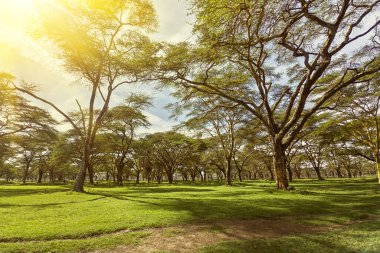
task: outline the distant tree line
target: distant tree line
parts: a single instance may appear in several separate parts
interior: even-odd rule
[[[265,179],[274,181],[276,177],[273,162],[273,152],[270,142],[270,137],[260,123],[238,107],[217,106],[221,101],[203,104],[201,100],[193,100],[188,108],[193,108],[184,122],[177,126],[177,131],[173,131],[142,135],[137,134],[141,128],[146,128],[150,125],[143,111],[151,105],[149,97],[141,95],[131,95],[121,105],[110,108],[105,116],[91,150],[87,176],[89,183],[94,184],[100,181],[111,181],[120,186],[126,181],[141,182],[172,183],[176,181],[223,181],[229,185],[234,181]],[[300,133],[287,152],[287,175],[290,180],[304,178],[323,179],[328,178],[357,177],[376,174],[376,146],[379,141],[376,137],[376,131],[379,127],[379,86],[372,81],[354,90],[342,91],[332,105],[334,109],[314,116]],[[3,98],[8,97],[12,99],[2,101],[2,113],[0,137],[0,178],[5,181],[66,183],[75,180],[78,171],[83,165],[83,142],[75,130],[60,132],[55,128],[59,125],[46,110],[33,106],[26,100],[18,95],[11,89],[2,89]],[[70,117],[80,122],[82,116],[88,118],[88,111],[70,113]],[[17,119],[21,114],[22,118],[15,124],[9,119]]]
[[[379,75],[380,67],[379,20],[372,18],[379,9],[380,0],[311,1],[303,0],[189,1],[192,15],[196,18],[193,31],[195,40],[173,44],[152,41],[147,34],[156,28],[157,22],[154,9],[150,0],[132,0],[100,1],[87,0],[83,1],[61,1],[63,12],[56,9],[41,14],[39,34],[57,47],[57,57],[61,59],[69,73],[78,77],[89,89],[87,105],[78,104],[77,112],[65,112],[57,105],[39,96],[34,86],[16,80],[8,74],[1,74],[0,136],[1,140],[1,178],[8,180],[74,180],[73,191],[83,192],[85,179],[94,184],[97,180],[113,180],[118,185],[129,179],[172,183],[176,180],[224,180],[229,185],[234,180],[266,178],[276,181],[276,188],[286,190],[293,178],[353,177],[377,173],[380,181]],[[169,106],[174,116],[188,115],[175,131],[138,136],[136,129],[150,126],[143,111],[150,103],[149,98],[142,95],[131,95],[119,106],[111,107],[111,101],[116,90],[132,83],[158,81],[164,89],[171,88],[179,101]],[[26,96],[45,103],[63,116],[72,129],[63,133],[56,130],[57,123],[48,112],[29,103]]]

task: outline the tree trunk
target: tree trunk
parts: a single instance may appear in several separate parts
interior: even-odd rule
[[[140,172],[137,172],[136,177],[136,184],[139,184],[140,176]]]
[[[287,169],[289,180],[289,182],[292,182],[293,178],[293,174],[289,164],[288,164],[286,169]]]
[[[192,182],[195,182],[196,176],[196,174],[194,173],[190,173],[191,178]]]
[[[348,177],[351,178],[352,178],[352,174],[350,168],[346,168],[347,174]]]
[[[122,186],[123,184],[123,166],[120,164],[117,165],[117,170],[116,183],[118,186]]]
[[[167,175],[169,183],[170,184],[174,183],[173,182],[173,173],[172,172],[168,170]]]
[[[238,175],[240,183],[241,182],[243,182],[242,175],[242,174],[241,170],[238,170]]]
[[[232,185],[232,181],[231,176],[232,178],[231,171],[231,162],[229,161],[227,161],[227,168],[226,172],[225,181],[226,185]]]
[[[24,169],[22,179],[22,183],[25,184],[26,184],[27,177],[29,172],[29,168],[30,166],[29,162],[27,162]]]
[[[339,167],[335,169],[337,170],[336,171],[338,178],[342,178],[343,177]]]
[[[287,163],[286,159],[285,150],[282,144],[280,143],[275,143],[274,146],[274,152],[273,161],[274,169],[276,173],[276,179],[277,189],[283,190],[287,190],[289,185],[288,183],[287,172],[286,167],[287,169]]]
[[[50,182],[52,182],[53,184],[54,180],[54,170],[52,166],[49,170],[49,178]]]
[[[37,183],[41,184],[40,183],[42,182],[43,172],[42,168],[39,168],[38,173],[38,178]]]
[[[73,187],[73,191],[78,192],[84,192],[84,184],[85,182],[87,169],[90,163],[90,154],[89,150],[88,145],[85,145],[83,159],[83,163],[81,168],[79,172],[76,177]]]
[[[86,171],[85,162],[84,164],[80,171],[77,175],[73,186],[73,191],[80,192],[84,192],[84,184],[86,176]]]
[[[94,172],[92,163],[91,162],[88,166],[88,171],[89,181],[91,185],[92,185],[96,184],[94,182]]]
[[[380,185],[380,163],[379,160],[376,164],[377,170],[377,174],[379,183]]]
[[[268,164],[267,163],[266,167],[270,175],[270,181],[273,181],[274,179],[274,175],[270,165]]]
[[[314,169],[317,175],[319,181],[320,180],[324,180],[322,176],[321,177],[320,168],[318,167],[314,167]]]

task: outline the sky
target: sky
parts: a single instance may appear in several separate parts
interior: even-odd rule
[[[13,74],[19,81],[24,80],[30,83],[34,83],[38,85],[38,94],[42,97],[54,102],[62,110],[66,112],[77,110],[75,99],[77,99],[85,104],[85,95],[89,93],[86,88],[78,84],[78,80],[67,74],[59,62],[54,58],[54,54],[48,50],[49,46],[36,39],[31,37],[31,31],[36,12],[36,8],[41,4],[48,4],[55,0],[0,0],[0,72],[5,72]],[[189,39],[191,36],[191,17],[187,15],[187,6],[185,0],[152,0],[157,12],[159,24],[158,31],[152,35],[153,39],[162,41],[177,42]],[[159,91],[150,84],[137,84],[130,87],[122,87],[115,93],[112,100],[113,105],[120,103],[126,96],[132,92],[141,92],[149,95],[153,97],[153,106],[145,112],[152,125],[149,129],[141,130],[149,133],[169,130],[178,123],[170,119],[170,113],[163,107],[174,100],[167,91]],[[49,107],[45,107],[58,119],[62,119],[59,114]]]

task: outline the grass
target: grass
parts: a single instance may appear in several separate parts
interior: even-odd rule
[[[291,216],[298,222],[324,225],[345,223],[349,221],[360,220],[380,215],[380,188],[374,178],[317,181],[309,180],[296,181],[292,184],[297,190],[288,192],[275,191],[273,182],[260,181],[237,183],[231,188],[217,183],[195,184],[180,183],[173,185],[164,184],[160,185],[154,184],[129,185],[122,187],[114,187],[106,184],[87,188],[87,194],[72,193],[67,185],[0,185],[0,252],[33,252],[37,247],[39,252],[74,252],[78,251],[111,248],[121,244],[127,245],[139,243],[145,233],[137,232],[91,238],[93,236],[110,233],[125,229],[138,230],[151,227],[159,227],[190,223],[197,223],[227,219],[250,219],[266,217]],[[363,233],[369,236],[361,239],[376,248],[379,244],[378,238],[379,222],[374,222],[369,224],[376,229],[365,231],[359,226],[334,236],[326,235],[313,235],[286,239],[264,240],[224,243],[206,248],[204,252],[232,252],[228,249],[242,249],[235,252],[252,252],[243,250],[253,245],[260,245],[260,252],[277,247],[282,248],[284,244],[292,242],[300,252],[309,244],[320,242],[326,245],[331,240],[354,237]]]
[[[105,237],[88,238],[84,239],[59,240],[39,241],[26,242],[20,243],[21,242],[3,243],[0,244],[0,252],[29,252],[33,253],[48,252],[56,253],[63,252],[78,252],[99,250],[112,249],[118,246],[128,246],[135,245],[141,241],[147,234],[143,232],[135,232],[131,233],[127,233],[107,236]]]
[[[275,239],[260,239],[248,241],[237,241],[225,242],[214,245],[208,246],[200,250],[200,253],[253,253],[257,252],[264,253],[276,253],[280,252],[299,253],[309,252],[310,253],[323,253],[327,252],[334,253],[339,253],[343,252],[348,253],[360,252],[364,253],[375,253],[380,252],[380,221],[375,221],[373,222],[368,222],[353,225],[348,228],[332,232],[313,234],[306,234],[302,236],[286,237]]]

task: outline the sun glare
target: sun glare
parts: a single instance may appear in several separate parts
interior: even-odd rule
[[[19,6],[21,8],[29,10],[33,10],[35,8],[36,0],[13,0],[11,1],[13,5]]]

